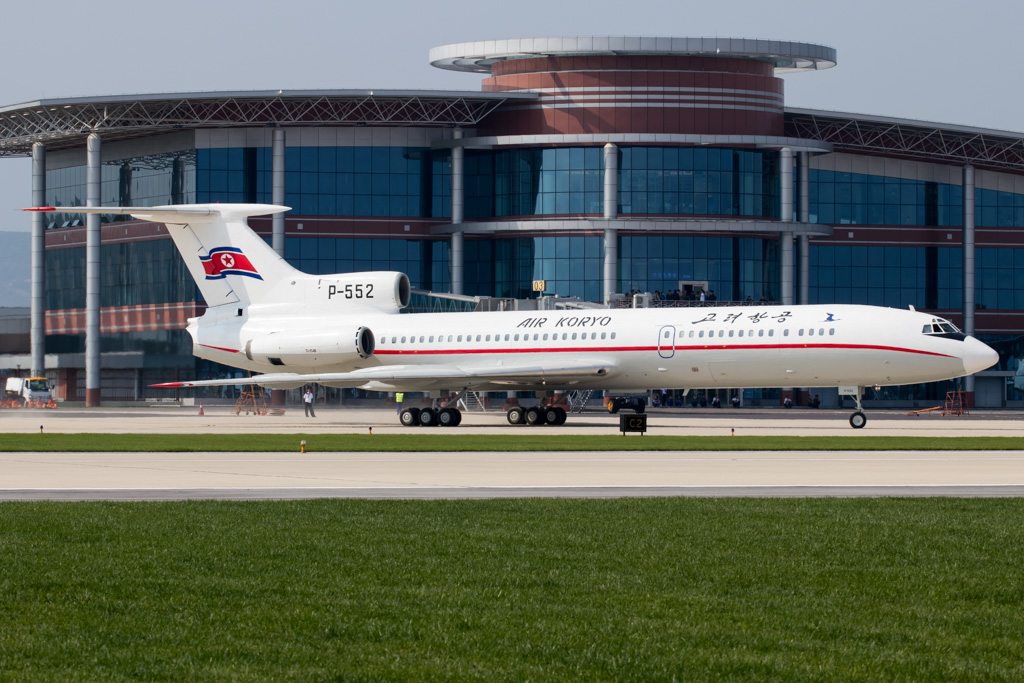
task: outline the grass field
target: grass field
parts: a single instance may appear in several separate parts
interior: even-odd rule
[[[741,679],[746,680],[1021,680],[1024,676],[1024,500],[890,499],[624,499],[620,500],[368,501],[0,504],[0,678],[40,680],[324,680],[671,680]]]
[[[729,436],[578,435],[523,433],[514,435],[432,434],[267,434],[252,435],[220,434],[187,435],[173,434],[34,434],[0,433],[0,452],[62,452],[119,451],[189,452],[201,451],[224,452],[296,452],[302,439],[310,452],[391,451],[422,452],[481,451],[569,451],[648,450],[652,451],[789,450],[822,450],[831,451],[864,450],[1018,450],[1024,447],[1024,439],[1012,437],[947,437],[829,436],[798,437],[790,436]]]

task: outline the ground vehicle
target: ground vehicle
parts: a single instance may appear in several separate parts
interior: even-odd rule
[[[6,381],[4,399],[13,405],[22,406],[28,405],[39,406],[51,403],[52,399],[49,381],[43,377],[24,378],[18,377],[9,377]]]
[[[640,414],[644,413],[647,405],[647,394],[622,394],[624,395],[609,396],[607,400],[607,408],[610,413],[614,414],[623,409],[632,409],[636,414]]]

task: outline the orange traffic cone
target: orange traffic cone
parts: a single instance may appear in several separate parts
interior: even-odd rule
[[[204,410],[203,405],[204,404],[200,403],[198,415],[201,416],[205,415]]]

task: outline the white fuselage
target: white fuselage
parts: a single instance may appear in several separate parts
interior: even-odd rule
[[[377,344],[372,355],[333,362],[314,344],[308,345],[306,356],[274,364],[258,356],[246,357],[246,344],[268,332],[266,319],[258,325],[240,320],[203,329],[202,319],[189,327],[196,338],[196,354],[221,363],[261,372],[326,373],[384,366],[457,366],[464,369],[522,365],[557,365],[587,359],[608,364],[608,373],[569,380],[477,382],[411,380],[406,382],[374,383],[372,388],[455,389],[468,384],[480,390],[590,388],[621,391],[666,388],[804,387],[894,385],[942,380],[976,372],[994,362],[992,350],[974,338],[923,334],[934,316],[914,311],[852,305],[755,306],[418,314],[395,314],[368,310],[338,326],[338,335],[347,336],[354,325],[371,330]],[[300,316],[272,321],[274,330],[316,331],[320,339],[336,325],[322,315],[310,320]]]

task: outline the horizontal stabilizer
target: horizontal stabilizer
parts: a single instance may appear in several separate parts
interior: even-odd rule
[[[288,211],[291,207],[263,204],[195,204],[191,205],[156,206],[152,207],[89,207],[73,206],[37,207],[22,209],[28,212],[55,212],[112,215],[130,215],[137,219],[163,223],[180,224],[203,221],[205,216],[208,220],[233,221],[240,220],[253,216],[259,216]]]

